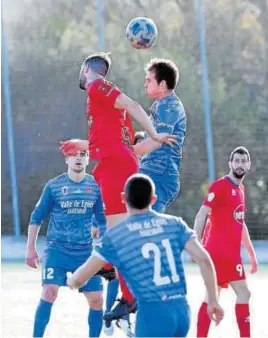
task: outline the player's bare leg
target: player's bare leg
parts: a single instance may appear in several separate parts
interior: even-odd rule
[[[236,304],[235,309],[237,321],[240,333],[240,337],[251,337],[250,332],[250,317],[249,302],[251,294],[251,293],[248,287],[246,280],[239,280],[241,281],[236,281],[230,282],[230,284],[236,295]]]
[[[88,302],[89,308],[88,318],[89,332],[89,337],[99,337],[101,333],[102,328],[103,304],[103,292],[101,291],[96,291],[94,292],[83,292]]]
[[[38,306],[36,310],[34,324],[33,337],[43,337],[46,327],[50,319],[51,311],[53,305],[57,297],[58,293],[59,286],[54,284],[45,284],[42,289],[41,298]]]
[[[199,308],[197,327],[197,337],[207,337],[208,335],[209,329],[211,322],[211,320],[208,315],[207,310],[208,298],[207,294],[206,294],[204,302],[201,305],[200,310]],[[220,293],[222,288],[219,285],[218,287],[218,294],[220,297]]]

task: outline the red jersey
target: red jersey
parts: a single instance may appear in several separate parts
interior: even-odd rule
[[[204,246],[214,259],[228,260],[229,258],[234,259],[240,256],[242,233],[246,208],[245,204],[244,187],[242,184],[237,184],[228,177],[226,176],[215,181],[210,187],[208,195],[203,204],[211,208],[212,209],[207,221],[204,232],[202,241]]]
[[[121,151],[130,151],[134,142],[135,132],[130,117],[126,111],[114,108],[114,105],[117,98],[121,93],[119,89],[114,84],[103,79],[98,79],[89,84],[87,91],[87,118],[89,130],[88,133],[90,158],[98,160],[117,154]]]

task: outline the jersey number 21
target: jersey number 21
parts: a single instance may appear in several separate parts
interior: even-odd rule
[[[161,276],[161,252],[158,246],[154,243],[147,243],[142,246],[142,254],[144,258],[149,259],[150,257],[150,252],[153,252],[154,256],[154,271],[153,280],[156,285],[156,286],[160,286],[170,284],[171,282],[175,283],[179,282],[180,279],[178,274],[177,274],[175,262],[174,257],[170,243],[169,239],[164,239],[160,242],[165,249],[165,250],[167,257],[168,263],[171,273],[171,277],[167,276]]]

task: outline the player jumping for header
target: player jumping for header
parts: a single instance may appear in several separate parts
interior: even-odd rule
[[[105,211],[107,218],[107,223],[109,228],[120,222],[126,218],[126,208],[121,199],[121,193],[127,178],[138,171],[138,161],[133,151],[134,131],[129,115],[134,118],[153,140],[161,143],[166,143],[172,146],[172,141],[175,141],[176,137],[165,133],[157,133],[152,123],[145,112],[139,104],[120,91],[115,85],[105,79],[111,65],[111,61],[109,55],[105,53],[99,53],[88,56],[82,65],[79,80],[80,88],[87,91],[87,116],[89,128],[88,134],[90,158],[98,161],[92,172],[101,189],[102,196],[105,206]],[[119,272],[119,279],[122,292],[122,299],[118,308],[121,312],[117,314],[120,318],[125,314],[135,311],[136,305],[133,297],[129,291],[122,277]],[[71,147],[70,143],[66,142],[62,144],[62,148],[68,151]],[[83,142],[80,147],[87,147],[87,143]]]

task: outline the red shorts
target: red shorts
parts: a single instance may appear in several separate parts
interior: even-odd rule
[[[103,201],[105,206],[105,215],[112,215],[124,213],[126,212],[126,207],[121,198],[121,193],[123,192],[125,183],[128,178],[132,175],[138,172],[139,167],[137,158],[133,152],[129,150],[123,150],[118,153],[118,155],[109,158],[105,158],[101,160],[97,163],[93,169],[92,173],[100,187]]]
[[[241,258],[228,259],[228,260],[217,259],[212,257],[212,259],[214,263],[217,276],[217,283],[220,287],[224,288],[228,288],[229,282],[241,280],[243,280],[246,278],[245,275],[244,267]]]

